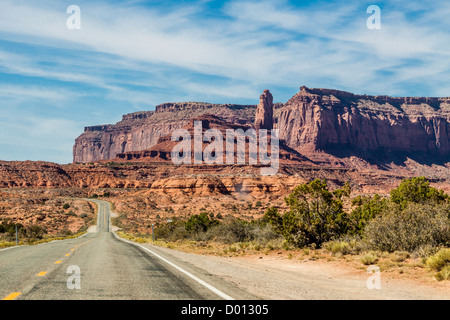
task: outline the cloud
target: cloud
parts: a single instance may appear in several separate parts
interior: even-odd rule
[[[220,18],[202,19],[202,4],[184,5],[170,7],[112,6],[104,2],[81,2],[82,30],[68,30],[65,26],[65,13],[62,6],[55,6],[46,1],[36,3],[32,2],[4,0],[0,6],[0,31],[21,35],[20,40],[55,46],[69,50],[83,50],[117,56],[126,61],[157,64],[171,68],[175,67],[192,72],[252,83],[257,81],[287,86],[298,85],[302,79],[318,82],[322,79],[334,79],[334,83],[361,90],[357,85],[373,83],[379,76],[378,70],[401,65],[402,60],[414,58],[430,63],[438,59],[448,67],[446,60],[449,50],[449,35],[438,29],[440,23],[431,24],[429,16],[441,16],[438,9],[428,11],[429,15],[418,17],[414,22],[406,20],[406,14],[415,7],[409,1],[409,6],[387,7],[382,10],[382,30],[376,31],[366,29],[365,22],[368,16],[362,4],[350,4],[339,1],[331,3],[321,2],[298,8],[285,1],[232,1],[225,4]],[[106,76],[100,79],[86,73],[47,72],[22,64],[10,68],[10,72],[15,72],[59,79],[63,81],[79,81],[107,88],[112,83]],[[387,81],[394,83],[398,79],[393,77]],[[112,89],[123,90],[112,85]]]
[[[68,163],[72,161],[70,151],[68,152],[67,147],[73,145],[73,136],[79,132],[80,128],[80,124],[74,121],[65,119],[22,114],[19,118],[2,115],[0,122],[0,159],[7,160],[47,160],[62,163]]]
[[[29,128],[24,128],[20,121],[3,122],[25,144],[33,129],[46,133],[40,138],[48,139],[66,125],[70,130],[61,143],[70,155],[72,142],[82,125],[63,122],[83,118],[90,122],[121,117],[119,113],[141,110],[163,102],[190,101],[256,103],[262,89],[270,89],[277,101],[287,101],[301,85],[335,88],[363,94],[415,95],[426,96],[449,95],[450,65],[449,2],[440,0],[431,5],[420,1],[381,1],[382,30],[368,30],[366,26],[368,4],[364,2],[326,1],[232,1],[158,2],[151,4],[145,1],[78,1],[81,11],[81,30],[68,30],[66,24],[68,3],[61,1],[1,0],[0,5],[0,98],[3,106],[2,115],[17,110],[33,110],[30,116],[43,121],[43,128],[29,118]],[[3,129],[0,133],[5,140],[17,141]],[[65,105],[57,115],[50,114],[53,107]],[[29,138],[30,144],[38,144],[37,140]]]
[[[8,85],[4,85],[0,87],[0,98],[27,100],[35,101],[36,99],[48,101],[67,101],[74,98],[73,92],[65,90],[57,90],[59,91],[52,90],[46,87],[32,86],[27,86]]]

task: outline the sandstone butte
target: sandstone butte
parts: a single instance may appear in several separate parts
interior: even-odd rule
[[[155,111],[145,111],[124,115],[121,121],[113,125],[100,125],[85,128],[85,132],[76,139],[73,149],[73,164],[63,165],[44,162],[0,162],[0,187],[149,188],[159,192],[221,193],[246,192],[250,193],[269,192],[284,194],[297,184],[316,178],[326,178],[334,185],[342,185],[344,181],[350,181],[355,191],[363,193],[383,192],[397,185],[402,178],[413,176],[426,176],[431,182],[448,191],[450,175],[450,98],[400,97],[357,95],[343,91],[327,89],[311,89],[303,86],[298,93],[285,103],[273,103],[273,97],[268,89],[263,92],[258,105],[209,104],[196,102],[168,103],[156,106]],[[194,121],[202,121],[204,130],[210,128],[225,129],[278,129],[280,137],[280,167],[277,175],[269,177],[259,177],[257,165],[174,165],[170,158],[170,151],[176,143],[170,140],[172,131],[182,128],[192,131]]]

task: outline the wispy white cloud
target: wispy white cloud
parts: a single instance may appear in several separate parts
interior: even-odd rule
[[[0,119],[0,125],[2,129],[0,132],[0,158],[11,160],[47,160],[62,163],[67,163],[71,161],[70,153],[67,153],[67,147],[71,145],[73,141],[73,136],[79,132],[80,126],[77,122],[65,119],[21,114],[20,118],[3,116]],[[45,154],[49,155],[46,158]]]
[[[243,99],[244,103],[257,100],[262,89],[276,87],[274,94],[277,101],[287,100],[302,85],[343,89],[358,93],[404,95],[450,95],[450,36],[448,32],[450,8],[448,1],[439,0],[432,6],[420,1],[402,1],[382,2],[382,30],[367,30],[366,25],[366,2],[316,1],[296,3],[286,0],[240,1],[234,0],[225,2],[210,12],[210,1],[180,2],[175,5],[163,2],[151,6],[145,1],[114,2],[78,0],[81,11],[81,30],[66,29],[67,3],[47,0],[1,0],[0,5],[0,37],[7,45],[0,44],[0,103],[6,101],[17,107],[31,110],[23,101],[36,101],[50,105],[63,103],[71,108],[66,118],[46,117],[36,108],[30,116],[43,121],[44,128],[29,120],[29,127],[50,136],[62,125],[68,127],[73,139],[63,138],[68,154],[77,132],[74,123],[64,123],[76,113],[85,112],[88,107],[79,107],[81,98],[85,104],[88,96],[95,96],[96,100],[90,100],[92,111],[86,117],[102,120],[102,115],[111,115],[110,106],[99,102],[102,98],[106,101],[125,105],[123,113],[168,101],[195,101],[228,102]],[[8,83],[7,77],[24,77],[29,81],[22,84],[20,78]],[[7,140],[8,132],[1,128],[0,134]],[[26,46],[28,50],[18,50],[14,44]],[[57,84],[58,90],[54,90],[47,83]],[[15,132],[22,130],[22,125],[17,125]],[[8,129],[14,131],[14,126],[9,125]]]
[[[55,102],[56,101],[67,101],[73,99],[77,96],[74,92],[64,89],[52,90],[46,87],[34,86],[7,85],[2,85],[0,88],[0,98],[16,99],[26,101],[35,101],[36,99]]]
[[[342,2],[313,4],[303,8],[297,8],[286,1],[232,1],[223,7],[223,16],[228,18],[200,20],[201,10],[195,5],[183,5],[162,11],[156,8],[125,6],[111,6],[104,2],[82,3],[82,29],[74,31],[65,27],[65,12],[46,1],[39,2],[3,0],[0,9],[0,30],[21,35],[20,40],[67,48],[87,50],[115,55],[129,60],[177,67],[199,73],[254,83],[255,81],[275,83],[286,86],[299,84],[294,82],[303,79],[332,79],[348,88],[356,87],[361,84],[362,73],[357,70],[364,70],[365,83],[373,83],[378,76],[375,71],[400,64],[403,59],[417,58],[430,63],[439,59],[448,67],[449,34],[439,29],[440,23],[421,23],[429,20],[428,15],[417,18],[414,22],[408,21],[403,10],[383,9],[383,28],[378,31],[369,30],[364,26],[367,15],[362,4],[346,4]],[[48,72],[18,64],[9,68],[11,72],[49,76],[65,81],[80,81],[108,88],[109,79],[100,79],[88,74]],[[441,16],[439,8],[430,11],[430,15]],[[389,81],[394,82],[398,79],[393,77]]]

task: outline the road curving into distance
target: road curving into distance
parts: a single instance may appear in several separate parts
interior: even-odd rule
[[[244,291],[205,270],[150,245],[142,245],[120,238],[113,232],[110,221],[111,211],[109,202],[88,199],[97,204],[97,230],[87,233],[79,238],[62,240],[38,245],[20,246],[0,250],[0,299],[9,300],[234,300],[243,300],[258,299],[258,297]]]

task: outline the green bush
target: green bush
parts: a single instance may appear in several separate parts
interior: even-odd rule
[[[450,265],[450,248],[445,248],[443,249],[442,249],[434,255],[430,257],[426,260],[426,265],[433,270],[439,271],[445,267]]]
[[[15,223],[10,219],[4,219],[0,225],[0,234],[4,234],[5,239],[12,241],[13,240],[15,241],[16,228],[17,226],[17,231],[19,235],[19,237],[26,237],[26,233],[25,228],[21,223]]]
[[[275,233],[271,225],[258,220],[254,221],[245,221],[241,219],[237,219],[233,218],[217,224],[207,230],[206,239],[214,239],[221,242],[229,244],[241,242],[241,243],[246,242],[255,241],[261,243],[265,243],[281,236]]]
[[[37,225],[31,225],[33,226],[29,226],[24,230],[26,230],[26,234],[28,238],[35,239],[42,239],[47,232],[47,231],[44,227]]]
[[[265,219],[271,223],[276,231],[283,235],[288,242],[298,247],[303,247],[307,245],[314,244],[318,246],[325,242],[339,237],[347,232],[349,228],[350,222],[348,215],[343,209],[343,197],[349,197],[351,191],[348,183],[341,189],[329,192],[326,180],[321,180],[317,179],[309,183],[303,184],[295,188],[293,192],[284,200],[290,209],[282,217],[275,208],[269,208],[265,215]]]
[[[364,264],[365,265],[371,265],[377,262],[378,260],[378,258],[376,254],[372,253],[368,253],[360,258],[360,262]]]
[[[450,266],[447,266],[442,269],[436,274],[436,279],[439,281],[446,280],[450,280]]]
[[[392,261],[397,262],[402,262],[409,258],[410,256],[409,252],[403,251],[396,251],[392,254],[391,259]]]
[[[434,255],[430,257],[426,260],[426,264],[429,268],[433,270],[438,271],[436,275],[436,279],[440,281],[443,280],[450,280],[450,248],[445,248],[443,249],[442,249]]]
[[[429,246],[434,247],[450,244],[450,222],[448,218],[448,211],[445,207],[426,204],[408,203],[404,210],[399,204],[391,203],[380,215],[370,221],[364,231],[364,238],[370,248],[374,250],[389,251],[387,252],[402,251],[413,252],[423,247]]]
[[[185,227],[187,231],[200,232],[205,232],[213,225],[217,224],[216,220],[211,219],[206,212],[203,212],[198,215],[194,215],[186,222]]]
[[[429,181],[424,177],[414,177],[416,178],[405,179],[402,181],[398,188],[391,190],[390,194],[392,202],[397,204],[404,208],[410,203],[438,203],[446,200],[450,197],[441,190],[439,190],[430,186]]]
[[[341,241],[337,242],[334,242],[331,247],[330,250],[333,254],[340,254],[345,255],[350,253],[351,252],[351,248],[349,244],[346,242]]]
[[[388,203],[388,199],[382,198],[376,193],[373,197],[363,196],[358,196],[352,200],[352,206],[356,207],[352,211],[350,217],[351,222],[351,226],[349,232],[351,234],[355,234],[362,235],[367,224],[371,220],[380,214],[386,207]]]
[[[209,230],[212,237],[222,242],[230,244],[238,242],[251,241],[252,239],[251,229],[251,225],[247,222],[240,219],[232,219],[232,220],[224,222]]]
[[[185,227],[185,221],[181,219],[176,218],[172,218],[170,222],[158,224],[154,230],[156,239],[165,239],[169,241],[172,240],[176,241],[177,240],[189,238],[189,234]]]

